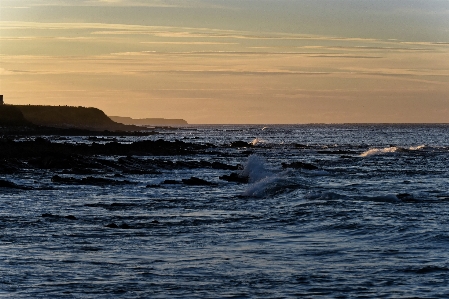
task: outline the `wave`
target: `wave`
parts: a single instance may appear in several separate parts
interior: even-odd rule
[[[347,199],[347,197],[343,195],[333,192],[320,192],[316,193],[310,193],[305,196],[306,199],[311,200],[334,200]]]
[[[424,149],[426,146],[424,145],[418,145],[420,146],[416,146],[412,147],[414,146],[407,148],[412,151]]]
[[[245,197],[263,197],[285,191],[298,188],[300,184],[290,176],[291,172],[289,171],[284,171],[276,173],[266,169],[266,162],[262,157],[255,155],[248,156],[248,161],[244,164],[244,168],[240,175],[249,178],[249,186],[240,194]]]
[[[393,194],[388,194],[384,195],[371,197],[363,197],[362,200],[369,201],[378,202],[397,203],[402,201],[395,195]]]
[[[255,146],[262,144],[266,144],[267,142],[267,141],[260,138],[255,138],[254,140],[249,143],[252,144],[254,146]]]
[[[408,203],[417,202],[421,202],[420,198],[416,198],[413,194],[404,193],[398,194],[389,194],[373,196],[349,196],[343,195],[333,192],[328,191],[326,192],[318,192],[308,193],[304,198],[308,200],[321,200],[325,201],[340,200],[352,200],[356,201],[358,200],[374,202],[387,203],[393,203],[410,202]]]
[[[420,145],[418,146],[413,146],[406,148],[392,146],[384,148],[378,149],[380,148],[376,148],[370,149],[359,155],[362,157],[366,157],[376,155],[389,154],[398,152],[417,151],[425,149],[427,147],[424,145]]]
[[[241,173],[241,176],[249,178],[249,182],[252,183],[259,181],[267,177],[272,175],[272,172],[266,169],[265,164],[266,164],[265,160],[261,157],[257,155],[250,155],[248,158],[247,162],[243,165],[244,167]]]
[[[396,147],[387,147],[389,148],[375,149],[371,149],[366,151],[359,155],[362,157],[366,157],[376,155],[386,154],[390,153],[394,153],[399,149]]]
[[[299,187],[299,184],[293,180],[282,173],[278,174],[266,177],[248,186],[241,195],[245,197],[264,197],[293,190]]]

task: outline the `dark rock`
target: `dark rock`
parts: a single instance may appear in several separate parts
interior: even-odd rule
[[[209,182],[205,180],[196,177],[192,177],[189,179],[184,179],[182,180],[183,184],[187,185],[198,186],[207,186],[214,185],[214,183]]]
[[[219,179],[224,180],[230,182],[244,183],[248,183],[249,179],[248,177],[244,177],[237,173],[232,173],[229,175],[224,175],[219,177]]]
[[[412,194],[404,193],[399,193],[401,194],[397,194],[396,197],[403,202],[417,202],[420,200],[415,199]]]
[[[174,180],[165,180],[160,184],[181,184],[181,182]]]
[[[253,154],[254,152],[251,150],[248,150],[240,152],[242,153],[242,155],[248,156]]]
[[[145,186],[147,187],[145,188],[158,188],[161,186],[157,184],[149,184]]]
[[[123,222],[119,227],[119,228],[124,229],[130,229],[131,228],[128,224]]]
[[[21,162],[16,160],[17,159],[4,159],[0,161],[0,173],[3,174],[14,174],[19,172],[23,167],[22,163]]]
[[[285,168],[302,169],[310,170],[314,170],[318,169],[318,167],[312,164],[301,162],[293,162],[291,163],[282,163],[282,167]]]
[[[36,139],[35,137],[35,142],[38,143],[51,143],[50,141],[46,139],[41,137],[37,137]]]
[[[310,147],[308,145],[296,143],[295,145],[294,143],[295,148],[302,149],[306,149]]]
[[[1,180],[0,178],[0,187],[6,188],[19,189],[25,189],[27,188],[18,185],[12,182],[7,181],[5,180]]]
[[[58,215],[54,215],[50,213],[44,213],[40,216],[46,218],[50,218],[59,217]]]
[[[251,147],[254,146],[250,143],[243,141],[234,141],[230,143],[230,147]]]
[[[60,143],[54,143],[39,137],[35,141],[8,142],[6,146],[0,146],[0,157],[7,158],[34,158],[38,160],[42,157],[50,157],[54,160],[61,159],[63,162],[66,158],[71,165],[70,156],[94,157],[96,155],[118,155],[122,156],[135,155],[143,156],[154,155],[160,155],[164,156],[171,155],[183,155],[199,153],[214,146],[212,145],[205,145],[180,141],[167,141],[159,139],[155,141],[149,140],[137,141],[130,144],[123,144],[116,142],[110,142],[103,144],[94,144],[90,145],[82,143],[78,144]],[[58,167],[59,160],[55,164],[50,167]],[[44,164],[49,162],[44,161]]]
[[[157,224],[161,223],[157,220],[154,220],[150,222],[153,224]]]
[[[238,166],[229,165],[224,163],[218,162],[212,162],[211,166],[213,169],[230,170],[237,170],[238,168]]]
[[[76,220],[78,219],[74,216],[72,215],[68,215],[63,218],[65,218],[71,220]]]
[[[105,225],[105,227],[112,228],[119,228],[117,224],[113,223],[108,223],[110,224]]]

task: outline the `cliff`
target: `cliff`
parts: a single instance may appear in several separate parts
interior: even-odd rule
[[[28,126],[33,125],[25,119],[22,112],[16,107],[15,106],[7,105],[0,105],[0,126]]]
[[[129,117],[111,116],[109,118],[116,122],[128,125],[149,126],[179,126],[188,125],[188,124],[185,120],[181,119],[174,119],[154,118],[134,119]]]
[[[133,131],[141,129],[134,126],[128,126],[114,122],[101,110],[96,108],[77,107],[65,106],[47,106],[25,105],[17,105],[11,106],[9,105],[5,107],[12,107],[20,111],[25,120],[33,124],[43,126],[61,128],[73,128],[95,130],[126,131]]]

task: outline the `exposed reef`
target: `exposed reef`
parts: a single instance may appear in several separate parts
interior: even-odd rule
[[[16,141],[4,138],[0,140],[0,157],[5,158],[37,158],[41,160],[48,157],[48,161],[44,165],[51,165],[52,161],[69,157],[76,155],[88,156],[99,155],[120,155],[125,156],[134,155],[138,156],[159,155],[183,155],[196,153],[200,153],[212,145],[207,145],[188,143],[179,140],[173,141],[166,141],[161,139],[154,141],[138,141],[130,144],[126,144],[115,142],[108,142],[104,144],[100,144],[95,142],[91,144],[82,144],[61,143],[51,142],[43,138],[39,137],[34,140],[26,141]]]
[[[0,175],[15,175],[20,173],[37,171],[47,176],[52,185],[85,185],[102,186],[135,184],[136,183],[122,178],[128,175],[160,174],[164,171],[171,171],[181,169],[205,169],[236,170],[240,169],[241,165],[231,165],[218,161],[210,160],[174,159],[167,159],[166,156],[209,155],[215,146],[208,144],[189,143],[177,140],[173,141],[158,140],[152,141],[140,141],[129,143],[107,142],[103,144],[95,143],[67,143],[53,142],[41,137],[37,137],[33,140],[15,140],[4,136],[0,141]],[[190,177],[179,181],[167,180],[161,184],[179,184],[195,186],[215,185],[214,183],[195,177]],[[19,189],[23,190],[41,188],[33,184],[26,186],[18,185],[8,180],[0,180],[0,188]],[[156,185],[151,187],[160,187]]]

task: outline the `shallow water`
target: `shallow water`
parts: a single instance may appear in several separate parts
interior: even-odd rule
[[[189,156],[159,157],[169,160],[207,160],[242,166],[242,171],[249,175],[249,183],[241,184],[219,180],[220,176],[232,171],[209,168],[161,169],[159,174],[124,174],[122,178],[137,183],[132,185],[100,186],[55,184],[50,179],[56,172],[25,169],[20,173],[0,177],[21,185],[39,187],[33,190],[0,189],[0,297],[15,298],[282,298],[449,298],[449,129],[448,125],[300,125],[292,126],[192,126],[147,137],[125,137],[118,141],[129,142],[141,139],[165,139],[218,145],[207,153]],[[207,186],[159,184],[165,179],[182,180],[194,176],[216,184]],[[297,161],[317,166],[315,170],[283,168],[282,164]],[[255,143],[255,147],[231,148],[229,143],[238,140]],[[106,227],[109,223],[128,224],[128,229]],[[73,140],[90,143],[85,137],[67,137]],[[106,173],[101,177],[113,177],[114,173]],[[151,160],[157,157],[137,157]],[[103,157],[112,160],[120,157]]]

